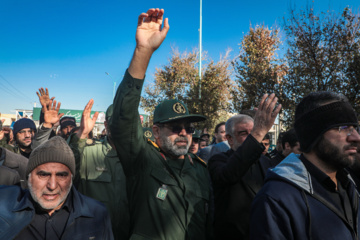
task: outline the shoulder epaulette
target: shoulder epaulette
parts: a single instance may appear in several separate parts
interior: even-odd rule
[[[149,139],[147,139],[149,144],[150,144],[155,147],[159,152],[160,150],[160,149],[158,145],[156,143]]]
[[[207,163],[205,161],[195,154],[193,154],[195,160],[196,160],[206,167],[207,167]]]

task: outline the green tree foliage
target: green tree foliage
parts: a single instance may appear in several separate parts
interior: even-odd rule
[[[360,88],[359,81],[360,77],[359,60],[359,38],[360,20],[358,15],[353,14],[351,10],[346,7],[342,13],[337,13],[329,11],[325,13],[315,14],[314,9],[311,7],[297,12],[292,9],[289,16],[284,23],[284,29],[286,33],[288,49],[286,54],[286,58],[289,69],[286,78],[289,95],[295,100],[292,112],[289,116],[292,117],[296,104],[305,96],[311,92],[316,91],[329,91],[340,92],[347,96],[355,108],[359,111],[359,93]]]
[[[203,123],[200,123],[199,128],[207,127],[211,128],[221,121],[228,119],[228,113],[231,108],[231,96],[230,91],[233,87],[233,83],[230,77],[231,73],[230,62],[227,54],[217,62],[210,60],[205,64],[201,81],[201,99],[199,93],[198,59],[198,55],[197,51],[180,53],[174,49],[172,55],[167,65],[157,68],[155,74],[155,82],[146,86],[145,91],[141,99],[141,107],[146,111],[152,114],[156,106],[162,101],[166,99],[172,99],[176,98],[184,102],[188,107],[190,113],[197,113],[207,116],[208,120]],[[207,57],[205,56],[203,58],[206,62]]]
[[[243,38],[240,44],[240,52],[237,58],[232,63],[234,67],[236,75],[236,81],[238,85],[238,88],[234,90],[234,109],[239,112],[245,109],[251,109],[257,106],[264,93],[275,93],[279,100],[285,111],[291,104],[288,100],[284,78],[287,72],[287,67],[285,63],[278,58],[276,53],[281,43],[279,36],[279,29],[270,29],[263,25],[259,25],[254,28],[250,26],[250,30]]]

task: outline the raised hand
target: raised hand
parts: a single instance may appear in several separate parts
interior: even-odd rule
[[[50,100],[49,93],[49,92],[47,88],[45,88],[46,90],[42,89],[44,88],[39,88],[39,92],[36,92],[36,93],[39,98],[40,103],[44,109],[44,106],[48,106],[50,103],[51,100],[52,102],[55,98],[56,97],[52,97]]]
[[[270,130],[274,123],[277,116],[280,111],[281,107],[280,103],[275,109],[275,106],[278,100],[275,96],[275,94],[264,94],[257,110],[254,119],[254,125],[253,129],[250,133],[259,141],[257,142],[261,142],[266,134]]]
[[[14,137],[12,129],[9,127],[4,127],[3,127],[1,132],[0,130],[0,140],[4,138],[3,137],[7,134],[9,134],[9,140],[8,144],[11,144],[9,145],[13,144],[14,140]],[[3,122],[2,123],[6,120],[5,119],[1,121]]]
[[[161,10],[157,9],[150,9],[145,13],[140,14],[138,18],[138,24],[136,34],[136,46],[133,57],[129,66],[128,71],[133,78],[141,79],[145,77],[145,74],[148,64],[153,53],[161,44],[164,40],[166,36],[169,29],[168,18],[165,19],[163,29],[162,26],[164,10],[162,8]]]
[[[48,105],[43,105],[44,115],[44,121],[43,126],[47,128],[52,128],[60,119],[64,114],[65,113],[59,113],[60,108],[61,104],[59,101],[57,104],[56,100],[52,101],[51,99]]]
[[[90,117],[91,113],[91,110],[94,103],[94,101],[92,98],[87,104],[84,109],[81,120],[80,129],[77,133],[77,136],[82,139],[85,139],[93,128],[94,128],[99,113],[97,112],[96,111],[92,118]]]
[[[139,15],[138,20],[138,24],[137,28],[136,35],[137,48],[143,48],[154,51],[159,47],[165,38],[169,29],[168,19],[166,18],[164,22],[164,27],[162,28],[164,10],[156,8],[156,9],[152,8],[147,11],[147,13],[143,13]]]

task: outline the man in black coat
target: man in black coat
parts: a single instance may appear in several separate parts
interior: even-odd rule
[[[235,116],[229,119],[226,123],[226,135],[231,149],[226,152],[215,155],[209,160],[209,169],[214,190],[215,204],[215,226],[214,230],[216,239],[249,239],[250,206],[253,199],[262,186],[266,171],[271,165],[270,160],[261,154],[265,148],[261,142],[272,126],[281,107],[281,104],[273,111],[277,99],[273,93],[269,97],[266,93],[263,97],[254,120],[249,116],[241,114]]]

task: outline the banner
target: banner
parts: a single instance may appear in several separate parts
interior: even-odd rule
[[[82,114],[83,111],[81,110],[62,109],[61,109],[60,108],[59,113],[64,113],[64,116],[70,116],[75,118],[77,123],[80,123]],[[39,121],[40,118],[41,108],[35,107],[33,109],[33,120],[35,121]],[[102,111],[99,111],[99,113],[96,123],[103,123],[105,120],[105,116],[106,112]],[[91,113],[90,117],[92,118],[96,111],[91,111]]]
[[[70,116],[75,118],[77,123],[80,123],[83,110],[79,110],[61,109],[60,108],[59,113],[64,113],[64,116]],[[32,116],[34,121],[39,121],[40,118],[41,108],[37,107],[34,107]],[[96,123],[104,123],[105,119],[106,113],[105,111],[99,111],[99,113]],[[143,123],[147,122],[149,116],[145,114],[140,114],[140,119],[143,119]],[[90,117],[92,118],[96,111],[91,111],[91,113]]]

